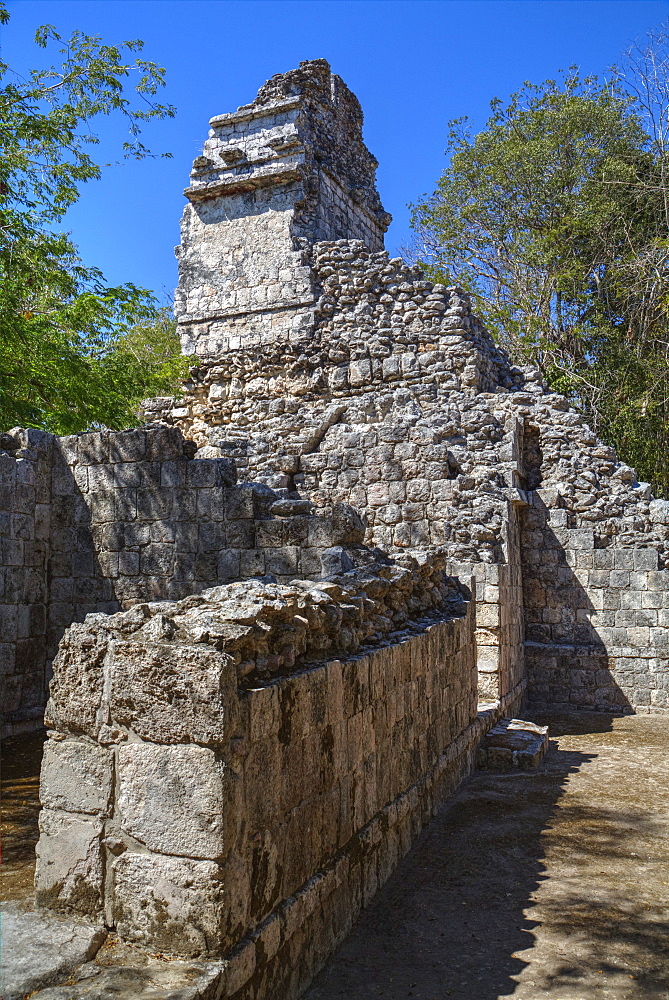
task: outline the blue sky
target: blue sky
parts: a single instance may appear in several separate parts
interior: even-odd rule
[[[110,283],[132,282],[168,294],[177,280],[173,248],[178,241],[178,223],[192,159],[200,152],[211,117],[252,101],[259,86],[272,74],[293,68],[303,59],[325,57],[361,100],[365,115],[365,139],[380,162],[378,185],[385,206],[395,217],[386,241],[393,253],[409,239],[407,203],[432,190],[445,164],[444,150],[448,119],[468,114],[476,128],[484,126],[492,96],[506,97],[526,80],[538,82],[575,63],[585,72],[603,72],[631,42],[669,17],[669,3],[661,0],[361,0],[44,0],[9,0],[10,24],[2,30],[2,58],[19,72],[46,64],[46,55],[32,41],[36,26],[52,22],[64,37],[75,29],[102,36],[107,43],[137,37],[145,41],[144,55],[166,67],[168,83],[163,99],[177,106],[177,118],[152,125],[146,134],[153,149],[172,152],[174,158],[122,163],[107,168],[103,180],[85,185],[81,199],[66,221],[86,263],[100,267]],[[124,137],[120,125],[106,119],[100,122],[102,161],[113,160]]]

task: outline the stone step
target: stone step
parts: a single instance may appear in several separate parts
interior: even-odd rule
[[[498,771],[527,770],[537,768],[541,763],[548,747],[548,727],[539,726],[529,721],[507,718],[499,721],[484,738],[477,752],[477,764],[479,768]]]

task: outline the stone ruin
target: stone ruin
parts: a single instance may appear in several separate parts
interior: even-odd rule
[[[0,439],[3,586],[1,663],[6,734],[40,724],[51,671],[36,890],[40,906],[83,917],[155,952],[195,960],[210,971],[204,995],[242,1000],[297,997],[435,810],[473,765],[482,735],[519,709],[669,712],[669,509],[593,433],[565,398],[548,390],[536,369],[513,366],[477,319],[462,289],[435,284],[382,249],[388,222],[374,185],[376,161],[363,143],[361,105],[322,59],[266,82],[253,103],[215,118],[185,194],[176,309],[184,352],[198,357],[181,398],[147,400],[141,429],[57,438],[35,430],[14,430]]]

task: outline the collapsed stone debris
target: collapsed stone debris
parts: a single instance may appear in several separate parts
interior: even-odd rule
[[[103,926],[127,944],[210,965],[202,972],[212,996],[233,998],[297,997],[438,806],[473,765],[482,735],[522,707],[669,712],[669,512],[534,369],[513,366],[477,320],[462,289],[434,284],[382,248],[388,222],[374,185],[376,162],[363,143],[360,104],[323,59],[270,79],[252,104],[215,118],[186,192],[176,309],[184,351],[197,359],[180,398],[145,401],[143,428],[62,438],[20,428],[0,438],[0,507],[4,585],[2,657],[5,731],[18,732],[40,723],[52,670],[36,887],[40,905]]]

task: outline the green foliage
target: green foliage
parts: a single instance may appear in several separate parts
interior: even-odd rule
[[[31,72],[27,81],[17,80],[4,62],[0,64],[0,382],[0,427],[38,426],[60,433],[71,433],[101,424],[118,429],[136,422],[137,404],[148,395],[173,391],[188,365],[179,355],[175,334],[167,338],[164,314],[150,293],[131,284],[107,288],[98,269],[84,266],[71,239],[54,228],[78,197],[80,184],[100,176],[101,169],[87,149],[99,141],[90,126],[97,116],[117,113],[128,123],[129,140],[123,144],[124,155],[139,158],[151,155],[139,140],[142,122],[173,115],[175,110],[152,100],[163,82],[164,70],[139,58],[127,63],[126,55],[142,50],[138,40],[108,47],[97,38],[75,32],[59,50],[59,65]],[[37,31],[36,42],[42,48],[62,40],[50,25]],[[140,104],[135,109],[125,93],[125,84],[132,75]],[[0,23],[7,23],[7,12],[0,3]]]
[[[644,112],[622,75],[605,84],[570,71],[562,80],[526,85],[505,105],[495,99],[485,130],[473,137],[462,120],[451,123],[448,152],[451,158],[434,194],[413,206],[414,256],[434,279],[465,286],[494,336],[519,363],[537,363],[551,385],[566,394],[587,415],[594,428],[662,492],[669,490],[669,424],[666,403],[669,284],[669,219],[664,171],[667,160],[649,133]]]

